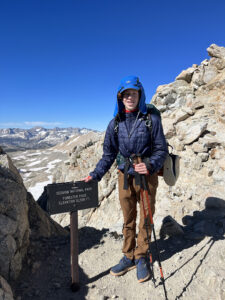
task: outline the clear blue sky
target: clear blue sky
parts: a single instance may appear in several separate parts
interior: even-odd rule
[[[148,103],[159,85],[172,82],[181,71],[189,67],[194,63],[198,64],[208,56],[206,49],[210,44],[215,43],[221,46],[225,46],[225,0],[192,0],[186,1],[148,0],[20,0],[0,0],[0,128],[13,127],[27,128],[36,125],[42,125],[46,127],[85,127],[104,131],[112,117],[116,99],[116,90],[121,78],[127,75],[138,75],[145,88]]]

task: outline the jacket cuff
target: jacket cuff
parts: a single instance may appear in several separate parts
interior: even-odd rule
[[[150,170],[151,172],[152,167],[150,161],[151,160],[147,157],[146,156],[143,160],[143,161],[145,164],[149,172]]]
[[[91,176],[93,180],[101,181],[100,180],[102,179],[100,178],[99,177],[95,172],[92,172],[88,175]]]
[[[162,168],[161,163],[160,165],[157,161],[153,160],[151,162],[151,168],[150,173],[151,175],[157,172]]]

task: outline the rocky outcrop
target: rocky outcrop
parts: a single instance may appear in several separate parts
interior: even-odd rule
[[[74,154],[78,153],[87,147],[90,146],[99,140],[103,133],[99,132],[90,131],[81,135],[72,137],[65,142],[58,144],[54,147],[52,149],[65,152],[69,152],[70,154],[70,158],[76,157],[76,155]]]
[[[57,223],[52,220],[46,212],[42,210],[35,200],[34,200],[32,195],[28,192],[27,195],[27,201],[29,209],[28,214],[29,223],[30,229],[30,238],[37,240],[40,238],[47,238],[53,236],[67,236],[69,233]]]
[[[26,254],[27,248],[29,244],[29,232],[28,209],[28,205],[26,199],[26,190],[23,184],[23,181],[19,173],[12,163],[11,159],[1,149],[0,160],[0,191],[1,189],[0,198],[0,274],[7,280],[11,278],[14,279],[18,276],[22,266],[22,261]]]
[[[11,300],[15,299],[13,298],[13,294],[12,290],[10,286],[5,279],[1,276],[0,277],[0,299],[7,300]]]
[[[160,225],[164,212],[163,207],[167,206],[166,211],[172,212],[172,217],[181,222],[182,218],[185,214],[197,209],[203,209],[205,201],[208,197],[216,197],[224,199],[224,186],[225,180],[224,163],[223,161],[225,153],[225,124],[224,119],[225,113],[224,109],[225,105],[225,75],[224,54],[225,48],[212,45],[207,49],[212,58],[202,62],[199,66],[195,65],[183,72],[177,77],[175,82],[159,87],[153,98],[153,103],[157,106],[160,102],[164,129],[168,141],[174,148],[176,153],[181,156],[180,177],[175,187],[169,189],[160,178],[160,186],[158,193],[159,205],[157,208],[156,222]],[[173,103],[165,100],[173,93]],[[185,73],[192,74],[191,79],[184,76]],[[179,82],[179,88],[174,90],[174,86]],[[179,89],[182,85],[182,91]]]
[[[66,235],[69,233],[50,218],[36,203],[31,194],[28,193],[23,183],[23,181],[19,173],[13,164],[9,156],[0,147],[0,299],[12,299],[12,294],[6,280],[9,282],[13,281],[17,279],[22,269],[24,259],[25,259],[31,238],[36,239],[43,237],[48,237],[54,235]]]

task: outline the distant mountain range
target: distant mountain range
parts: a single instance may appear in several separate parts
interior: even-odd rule
[[[30,129],[22,129],[14,128],[0,129],[0,144],[4,150],[9,152],[12,151],[24,150],[33,149],[42,149],[54,146],[60,143],[64,142],[73,136],[79,136],[89,132],[97,132],[91,129],[81,128],[83,129],[70,127],[68,128],[59,128],[57,127],[52,129],[48,129],[41,127],[34,127]]]

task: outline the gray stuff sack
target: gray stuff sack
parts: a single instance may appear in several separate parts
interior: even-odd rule
[[[179,156],[172,153],[172,152],[170,153],[169,153],[164,163],[163,168],[163,177],[166,184],[170,186],[174,186],[179,176],[180,166],[180,158]],[[172,149],[173,151],[173,147],[170,145],[169,145]]]

